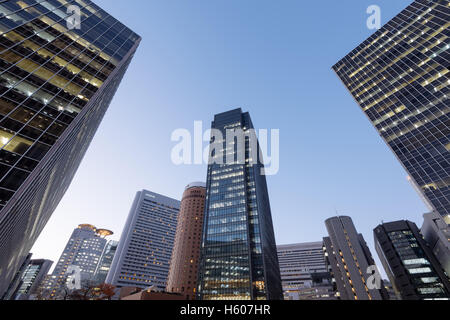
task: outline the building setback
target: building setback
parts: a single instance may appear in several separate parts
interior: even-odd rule
[[[61,298],[61,294],[64,294],[67,281],[69,275],[79,272],[81,282],[94,281],[94,276],[106,245],[108,241],[104,238],[113,234],[111,231],[104,229],[98,229],[94,226],[89,224],[80,224],[73,232],[50,277],[48,277],[48,281],[45,285],[46,290],[45,295],[52,299],[56,299]],[[74,268],[78,270],[76,272]]]
[[[59,1],[46,1],[29,0],[25,1],[1,1],[0,6],[0,115],[0,296],[3,294],[68,188],[139,44],[141,38],[89,0]],[[80,7],[80,28],[69,28],[67,21],[73,14],[68,8],[71,4]]]
[[[180,207],[180,201],[150,191],[144,190],[137,193],[121,236],[117,250],[110,270],[105,282],[120,287],[136,287],[144,289],[154,287],[162,291],[166,290],[167,280],[177,224],[177,219]]]
[[[432,212],[424,215],[424,221],[421,230],[422,235],[430,247],[434,255],[437,259],[441,265],[442,269],[446,272],[447,275],[450,279],[450,220],[446,220],[436,212]]]
[[[342,216],[331,218],[325,221],[329,236],[324,238],[324,244],[326,260],[331,269],[332,275],[335,280],[339,298],[342,300],[389,300],[387,292],[381,279],[379,288],[371,288],[371,282],[369,285],[369,279],[373,273],[368,267],[376,267],[374,260],[364,239],[362,234],[358,234],[351,218],[349,217]]]
[[[407,172],[412,182],[437,212],[443,216],[450,216],[450,123],[448,97],[450,93],[450,75],[449,71],[450,51],[449,23],[450,19],[450,11],[449,0],[416,0],[332,67],[383,139],[394,153]]]
[[[331,299],[334,295],[332,283],[326,281],[331,279],[325,260],[323,249],[323,242],[311,242],[309,243],[304,243],[283,245],[277,246],[279,264],[283,289],[285,300],[320,299]]]
[[[254,129],[249,113],[242,113],[241,108],[215,115],[212,125],[213,132],[207,176],[207,193],[199,275],[199,300],[230,300],[263,299],[276,300],[283,298],[279,267],[269,199],[265,175],[263,175],[263,161],[258,156],[260,148],[250,131]],[[237,136],[228,142],[225,137],[230,133]]]
[[[188,301],[195,299],[197,287],[198,268],[200,259],[200,250],[206,194],[206,184],[203,182],[198,182],[187,185],[182,198],[173,250],[168,279],[167,292],[178,293],[184,295]]]
[[[398,297],[404,300],[418,300],[441,299],[450,298],[450,282],[443,270],[414,223],[409,221],[397,221],[379,225],[374,231],[376,249],[392,285]]]

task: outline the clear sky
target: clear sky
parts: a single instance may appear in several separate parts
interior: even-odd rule
[[[82,222],[113,230],[119,238],[134,197],[138,190],[146,189],[179,199],[188,182],[206,180],[206,166],[174,166],[169,155],[175,144],[170,140],[172,132],[180,127],[193,131],[194,120],[202,120],[207,128],[215,114],[238,107],[250,112],[255,128],[280,129],[281,150],[279,174],[267,178],[277,244],[312,241],[320,241],[326,234],[324,220],[337,214],[351,216],[357,228],[365,237],[374,255],[372,230],[382,221],[409,219],[421,226],[422,215],[427,209],[406,179],[406,173],[330,67],[374,32],[366,27],[367,7],[373,4],[380,5],[383,25],[413,1],[409,0],[347,0],[341,1],[267,0],[95,0],[97,4],[142,36],[143,41],[109,109],[71,186],[32,250],[35,258],[58,259],[73,229]]]

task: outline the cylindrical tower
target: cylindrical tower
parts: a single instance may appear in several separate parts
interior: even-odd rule
[[[182,198],[180,210],[178,217],[178,222],[167,285],[167,291],[185,295],[187,300],[195,300],[197,281],[197,276],[200,257],[200,250],[204,212],[206,189],[206,184],[201,182],[196,182],[188,185],[185,190]]]

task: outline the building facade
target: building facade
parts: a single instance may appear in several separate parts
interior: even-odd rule
[[[430,247],[434,255],[437,259],[441,265],[442,269],[446,272],[447,275],[450,279],[450,220],[445,220],[442,216],[435,212],[431,212],[424,215],[424,221],[421,230],[423,237]]]
[[[48,282],[45,286],[47,296],[52,299],[59,299],[66,289],[66,285],[68,280],[68,276],[75,274],[79,275],[80,283],[85,282],[90,282],[94,281],[94,276],[106,245],[107,241],[105,237],[114,234],[110,231],[105,229],[98,229],[94,226],[89,224],[81,224],[74,230],[61,255],[52,273],[51,277],[48,277]]]
[[[341,216],[328,219],[325,223],[328,231],[329,237],[324,238],[324,244],[326,260],[329,265],[332,275],[335,281],[339,299],[344,300],[389,300],[388,294],[380,277],[379,283],[372,283],[370,279],[375,270],[379,273],[376,267],[375,262],[367,245],[362,235],[358,233],[350,217]]]
[[[15,299],[20,300],[28,300],[32,295],[36,294],[40,286],[49,272],[52,265],[54,261],[48,260],[40,259],[36,259],[30,261],[24,272],[22,276],[21,283],[15,295]]]
[[[392,285],[397,295],[403,300],[421,300],[444,299],[450,299],[450,282],[431,250],[423,238],[418,228],[413,222],[407,221],[397,221],[379,225],[374,231],[376,249]]]
[[[259,144],[251,132],[254,128],[249,113],[242,113],[241,108],[216,115],[212,124],[212,132],[209,163],[207,175],[207,192],[200,265],[198,295],[199,299],[208,300],[282,299],[282,289],[272,218],[263,162],[259,157]],[[227,135],[236,137],[224,139]]]
[[[17,291],[21,284],[21,280],[27,268],[27,267],[31,260],[32,255],[30,252],[23,260],[19,268],[11,281],[8,285],[6,290],[3,295],[2,294],[1,300],[14,300],[15,295]]]
[[[119,242],[114,240],[109,240],[111,241],[108,241],[104,249],[99,262],[96,270],[94,274],[94,281],[99,284],[105,283],[106,279],[107,276],[111,267],[114,256],[117,250],[117,249]]]
[[[279,264],[283,290],[285,300],[311,300],[330,299],[334,297],[334,292],[330,274],[329,274],[325,260],[323,249],[323,242],[312,242],[308,243],[304,243],[283,245],[277,246]]]
[[[115,93],[140,41],[140,37],[89,0],[76,0],[64,1],[12,0],[0,2],[0,229],[0,296],[4,292],[66,191]],[[80,24],[74,27],[68,23],[73,17],[69,5],[76,5],[80,10]]]
[[[169,264],[171,259],[177,225],[177,220],[180,207],[180,201],[150,191],[144,190],[137,193],[121,236],[117,250],[110,270],[105,282],[120,287],[136,287],[144,289],[155,287],[162,291],[166,290],[169,268]]]
[[[198,270],[200,259],[200,250],[203,222],[206,193],[206,184],[203,182],[196,182],[187,186],[182,197],[175,238],[167,285],[167,292],[178,293],[184,295],[187,300],[192,300],[196,297]]]
[[[337,74],[373,125],[404,167],[412,181],[435,210],[444,217],[450,215],[450,124],[448,98],[450,87],[450,78],[449,67],[450,53],[449,49],[450,43],[449,31],[450,9],[448,0],[416,0],[384,26],[363,42],[335,65],[333,69]]]

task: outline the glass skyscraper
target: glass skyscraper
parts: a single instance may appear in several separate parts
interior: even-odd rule
[[[0,2],[0,295],[4,292],[67,189],[112,99],[140,41],[140,37],[89,0],[13,0]],[[70,24],[76,12],[68,9],[73,5],[80,9],[80,24]]]
[[[396,155],[408,173],[414,183],[434,209],[443,216],[450,216],[450,120],[449,116],[450,62],[450,2],[446,0],[416,0],[332,67],[384,140]]]
[[[251,150],[253,144],[249,137],[250,133],[241,144],[223,140],[213,135],[211,145],[216,144],[219,148],[210,150],[210,162],[207,175],[207,192],[204,221],[198,294],[201,300],[251,300],[265,299],[275,300],[283,298],[280,274],[266,179],[262,173],[263,163],[250,158],[254,151],[259,152],[259,143],[256,150]],[[249,113],[242,113],[241,108],[215,115],[212,127],[225,137],[228,132],[243,132],[246,136],[253,127]],[[227,155],[236,160],[233,164],[225,159]],[[242,162],[238,161],[240,154],[245,156]],[[223,155],[224,161],[220,161],[219,154]]]

